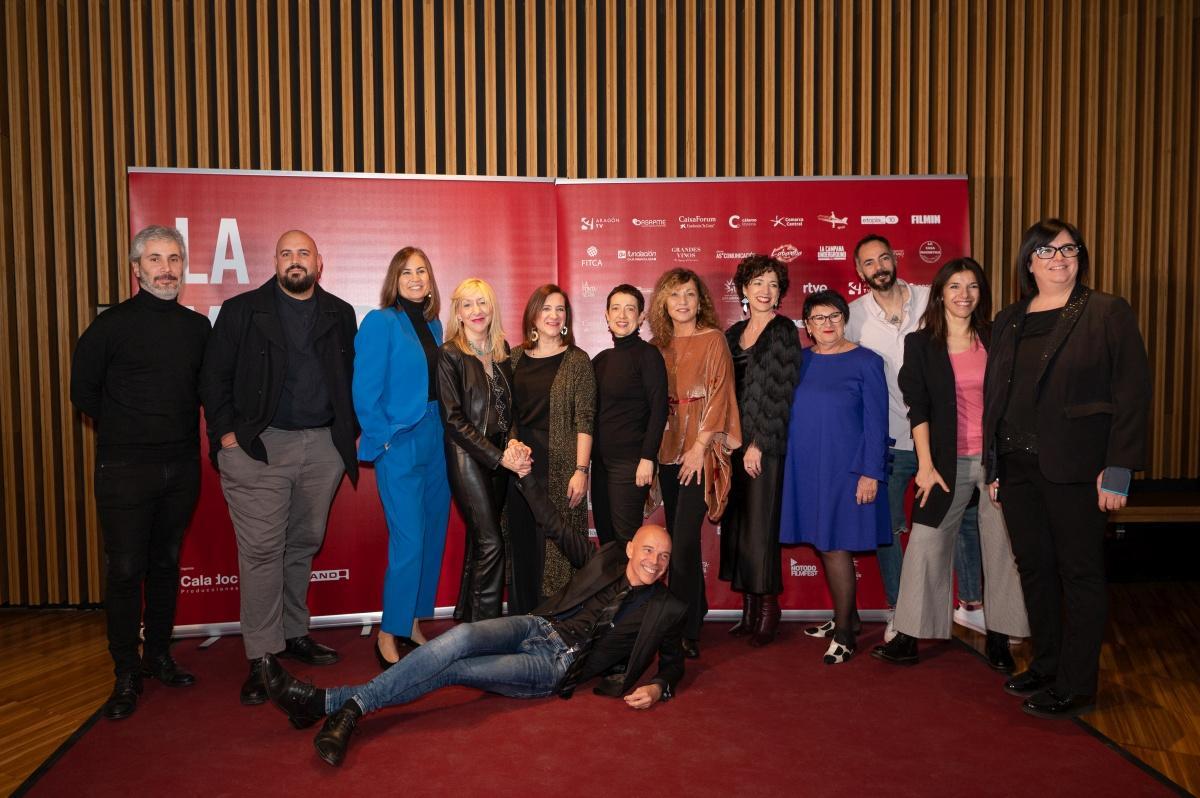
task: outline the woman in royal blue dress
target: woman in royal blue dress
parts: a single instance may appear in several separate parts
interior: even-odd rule
[[[384,670],[396,662],[402,654],[425,641],[417,619],[432,616],[445,539],[450,497],[444,450],[444,430],[436,394],[436,370],[443,329],[438,318],[440,300],[433,272],[425,253],[415,247],[404,247],[392,257],[381,291],[380,308],[367,313],[356,336],[353,400],[362,429],[358,453],[361,460],[374,463],[378,489],[388,525],[389,539],[387,567],[385,571],[381,623],[376,645],[376,656]]]
[[[804,325],[814,345],[803,352],[799,383],[794,394],[784,471],[784,491],[780,530],[781,544],[812,544],[820,554],[834,606],[833,626],[816,627],[817,636],[833,636],[824,658],[825,664],[840,664],[854,655],[859,621],[855,600],[856,578],[852,552],[871,551],[892,541],[887,495],[888,397],[882,358],[870,350],[849,342],[844,335],[849,306],[836,291],[823,291],[808,296],[803,306]]]

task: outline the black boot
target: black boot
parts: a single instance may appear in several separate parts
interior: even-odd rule
[[[759,597],[760,605],[757,623],[750,641],[751,646],[760,647],[771,643],[775,638],[781,616],[781,611],[778,600],[778,594],[767,594]]]
[[[1008,636],[988,629],[986,634],[985,653],[989,666],[995,670],[1005,673],[1013,673],[1015,669],[1015,662],[1010,650]]]
[[[917,651],[917,639],[901,632],[897,632],[896,636],[888,643],[876,646],[872,651],[872,656],[889,663],[900,665],[915,665],[919,661]]]
[[[241,687],[240,696],[240,703],[249,706],[263,704],[268,700],[268,694],[263,675],[263,659],[251,659],[249,663],[249,675]]]
[[[127,673],[117,677],[112,692],[100,711],[105,717],[112,720],[118,720],[129,716],[135,711],[138,697],[142,693],[143,687],[142,677],[140,673]]]
[[[752,634],[757,624],[761,605],[761,595],[747,592],[743,594],[743,607],[741,619],[730,628],[729,634],[736,636],[742,636]]]
[[[339,766],[343,760],[353,733],[362,714],[358,704],[353,700],[347,700],[338,711],[329,716],[314,739],[314,745],[320,757],[330,765]]]

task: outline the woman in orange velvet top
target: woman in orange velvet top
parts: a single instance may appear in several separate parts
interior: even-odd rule
[[[650,308],[651,342],[662,351],[668,375],[669,416],[658,455],[660,484],[668,529],[673,541],[669,589],[689,606],[683,634],[685,654],[692,659],[699,655],[698,638],[707,607],[701,552],[701,527],[705,516],[718,520],[724,511],[731,482],[730,452],[741,445],[740,419],[736,403],[733,363],[726,340],[720,329],[711,295],[701,278],[689,269],[677,268],[664,273],[657,282]]]

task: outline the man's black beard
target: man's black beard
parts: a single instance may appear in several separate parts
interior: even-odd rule
[[[303,276],[299,277],[293,277],[289,269],[283,276],[278,278],[280,284],[283,289],[292,294],[297,295],[307,292],[314,286],[317,280],[317,275],[313,272],[304,272]]]
[[[874,275],[869,282],[871,287],[876,290],[883,291],[887,291],[895,285],[896,279],[896,272],[892,271],[886,274],[886,283],[880,284],[878,281],[885,276],[881,274]]]

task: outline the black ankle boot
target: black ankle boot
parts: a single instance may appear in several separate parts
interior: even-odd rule
[[[917,651],[917,639],[901,632],[897,632],[896,636],[889,642],[875,647],[872,651],[872,656],[889,663],[901,665],[915,665],[919,661]]]
[[[729,634],[736,636],[745,636],[754,632],[761,605],[761,596],[757,594],[743,592],[743,609],[741,619],[729,630]]]
[[[1015,669],[1015,662],[1010,650],[1008,636],[988,629],[986,634],[985,653],[989,666],[995,670],[1005,673],[1013,673]]]

